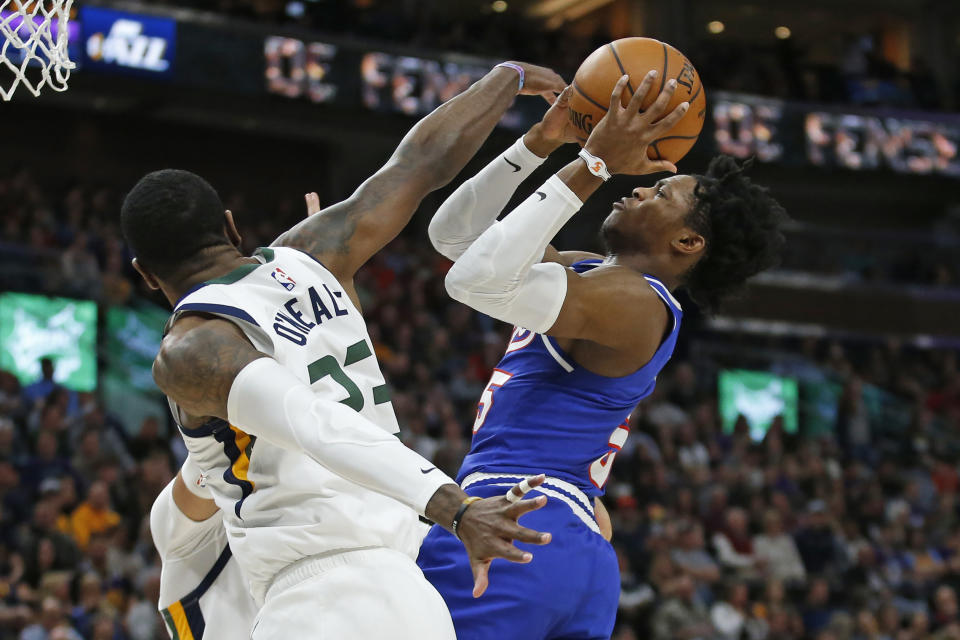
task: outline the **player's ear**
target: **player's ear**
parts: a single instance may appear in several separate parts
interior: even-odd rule
[[[224,214],[225,218],[225,232],[228,238],[233,245],[238,248],[240,247],[242,239],[234,221],[231,210],[225,210]]]
[[[706,244],[705,238],[700,234],[688,228],[684,228],[679,235],[676,236],[671,243],[673,250],[681,254],[690,256],[697,254],[705,250]]]
[[[150,289],[155,290],[159,290],[160,288],[159,280],[150,272],[145,269],[139,262],[137,258],[133,258],[132,265],[137,272],[141,275]]]

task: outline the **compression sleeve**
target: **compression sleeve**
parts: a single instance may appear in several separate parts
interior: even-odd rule
[[[543,334],[554,324],[562,307],[567,288],[566,268],[556,263],[539,263],[548,244],[565,223],[581,208],[582,202],[557,176],[553,176],[503,220],[489,227],[457,260],[447,275],[445,285],[451,297],[495,318]]]
[[[227,406],[229,422],[251,434],[284,448],[302,451],[332,472],[359,485],[397,500],[423,515],[428,501],[442,485],[455,482],[421,456],[405,446],[400,440],[344,404],[321,397],[284,367],[271,358],[260,358],[249,364],[237,375],[231,387]]]
[[[167,562],[174,559],[188,557],[202,547],[217,542],[216,534],[223,529],[222,514],[218,511],[204,521],[195,521],[186,516],[177,506],[173,496],[174,481],[171,481],[160,493],[152,505],[150,515],[150,532],[162,561]]]
[[[544,162],[545,158],[541,158],[527,148],[522,137],[498,156],[477,174],[460,185],[449,198],[445,200],[431,220],[427,232],[435,249],[443,255],[452,260],[458,259],[477,237],[493,224],[520,184]]]

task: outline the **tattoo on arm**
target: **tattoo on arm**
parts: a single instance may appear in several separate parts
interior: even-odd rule
[[[274,243],[296,248],[316,256],[324,256],[325,262],[332,261],[329,257],[348,256],[350,247],[350,241],[357,227],[358,210],[352,206],[353,196],[351,198],[301,222],[285,233]]]
[[[273,244],[296,248],[314,255],[342,282],[350,279],[367,260],[395,237],[407,224],[426,195],[451,181],[473,156],[496,125],[516,94],[516,79],[509,74],[491,73],[466,91],[444,104],[420,121],[406,136],[384,167],[361,185],[348,199],[306,219],[277,239]]]
[[[162,342],[160,351],[153,365],[153,374],[158,387],[191,416],[227,418],[227,401],[232,384],[238,373],[251,362],[266,355],[255,349],[238,328],[228,321],[198,316],[189,316],[178,321]]]

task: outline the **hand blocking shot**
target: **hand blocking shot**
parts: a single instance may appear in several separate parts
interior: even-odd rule
[[[775,264],[784,240],[780,228],[787,214],[765,189],[752,183],[732,158],[715,158],[704,175],[672,175],[615,202],[601,227],[606,255],[554,250],[551,240],[597,188],[614,173],[638,175],[677,170],[673,163],[647,151],[652,143],[663,139],[690,109],[687,101],[668,111],[678,83],[674,78],[664,82],[651,70],[631,96],[628,75],[616,82],[605,117],[592,128],[578,159],[553,175],[501,221],[496,220],[516,189],[559,145],[580,140],[574,123],[568,115],[571,88],[567,88],[539,124],[453,193],[430,222],[429,234],[434,247],[454,263],[445,280],[449,296],[516,329],[479,402],[471,448],[456,478],[471,496],[500,496],[506,487],[542,472],[547,476],[530,493],[551,497],[547,506],[527,516],[526,525],[553,532],[553,543],[540,549],[529,567],[497,562],[491,570],[491,586],[484,598],[474,599],[471,570],[452,535],[435,526],[425,540],[417,563],[448,603],[459,640],[607,639],[614,629],[620,590],[618,562],[609,540],[609,521],[599,502],[617,453],[628,437],[630,413],[654,388],[657,376],[672,355],[683,313],[672,292],[682,287],[705,308],[714,308],[751,276]],[[655,85],[663,88],[645,111],[640,107]]]
[[[250,257],[239,253],[240,235],[215,190],[202,178],[186,171],[166,170],[147,174],[130,192],[123,203],[121,224],[137,269],[151,288],[160,289],[174,308],[154,368],[155,381],[166,394],[191,458],[221,514],[229,548],[247,580],[258,613],[250,636],[256,640],[316,637],[452,639],[455,634],[444,602],[414,563],[423,534],[417,515],[431,520],[462,542],[461,555],[471,568],[477,596],[487,588],[487,568],[495,557],[522,564],[532,561],[532,551],[517,548],[512,541],[541,545],[550,542],[550,534],[519,526],[518,518],[545,505],[544,496],[521,500],[521,494],[542,484],[542,476],[512,492],[476,501],[437,468],[401,443],[388,387],[373,352],[352,279],[358,269],[401,231],[426,195],[450,181],[475,153],[518,94],[541,95],[553,102],[565,83],[548,68],[507,62],[434,111],[411,129],[387,164],[345,201],[314,214]],[[190,617],[179,616],[178,637],[217,638],[222,634],[204,624],[204,602],[199,600]],[[308,196],[308,208],[315,210],[318,203]]]

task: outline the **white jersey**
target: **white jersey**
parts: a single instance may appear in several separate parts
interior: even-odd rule
[[[257,610],[246,581],[236,560],[231,557],[221,511],[202,522],[192,520],[183,514],[174,502],[171,482],[159,495],[151,510],[151,532],[162,561],[159,610],[172,640],[212,640],[220,638],[249,638]]]
[[[399,502],[341,478],[302,452],[284,449],[246,434],[242,425],[215,420],[197,429],[181,428],[187,448],[206,478],[206,484],[222,511],[230,545],[250,583],[252,596],[260,604],[277,571],[305,557],[358,548],[389,547],[415,559],[422,536],[417,513]],[[245,265],[227,275],[194,288],[176,304],[170,325],[185,312],[211,314],[235,323],[259,350],[270,356],[323,396],[343,403],[392,434],[400,432],[388,389],[376,359],[364,320],[335,277],[311,255],[287,247],[261,248],[254,255],[261,263]],[[179,408],[171,401],[174,415],[180,423]]]

